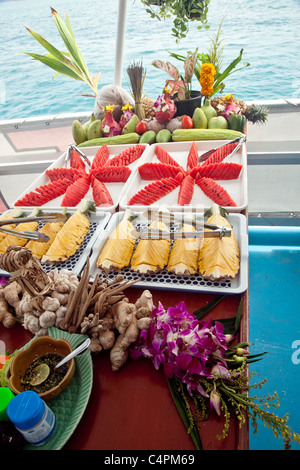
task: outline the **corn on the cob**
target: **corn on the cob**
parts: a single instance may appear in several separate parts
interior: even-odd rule
[[[138,243],[131,260],[131,269],[140,273],[141,274],[154,273],[163,269],[167,265],[170,251],[171,239],[160,239],[156,240],[148,239],[141,239]],[[154,221],[149,225],[149,230],[156,229],[169,232],[168,227],[163,223],[158,221]]]
[[[48,242],[42,243],[37,241],[31,240],[26,243],[26,248],[30,249],[33,255],[40,259],[46,254],[49,248],[53,242],[56,236],[59,231],[63,226],[64,222],[47,222],[40,230],[40,232],[45,234],[49,236]]]
[[[126,213],[121,221],[113,231],[103,247],[99,255],[96,263],[97,267],[107,272],[121,269],[128,266],[133,252],[136,240],[133,234],[134,228]]]
[[[87,215],[90,210],[95,210],[95,205],[90,202],[92,201],[82,201],[77,210],[70,217],[59,231],[47,252],[41,259],[42,263],[47,262],[62,262],[66,260],[76,253],[76,252],[81,246],[85,238],[89,231],[91,225]]]
[[[217,237],[208,238],[204,238],[201,243],[198,266],[200,272],[203,278],[211,280],[234,279],[239,270],[240,262],[239,255],[240,257],[239,247],[233,230],[226,218],[221,215],[219,210],[219,206],[214,206],[215,213],[208,218],[206,222],[218,225],[228,227],[232,229],[230,237],[225,236],[221,238]]]
[[[8,247],[13,245],[18,246],[25,246],[28,241],[27,239],[22,237],[23,238],[16,236],[18,235],[14,235],[8,234],[0,243],[0,252],[1,254],[5,253]],[[19,231],[36,231],[38,227],[38,222],[24,222],[17,224],[13,229],[18,232]],[[37,215],[41,212],[40,209],[36,209],[30,214],[30,218]]]
[[[19,208],[15,208],[10,212],[8,212],[1,217],[0,220],[3,221],[9,219],[17,218],[22,216],[24,211]],[[9,224],[7,225],[3,225],[3,228],[12,229],[16,228],[16,224]],[[4,238],[8,235],[0,231],[0,243]]]
[[[169,272],[175,273],[177,275],[191,275],[196,273],[198,268],[198,260],[200,244],[200,239],[196,237],[194,238],[180,238],[175,240],[172,247],[168,263],[167,270]],[[192,225],[188,224],[184,224],[181,231],[182,233],[196,231],[196,230]]]

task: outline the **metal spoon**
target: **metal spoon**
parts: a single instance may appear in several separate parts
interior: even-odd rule
[[[74,350],[68,355],[61,360],[55,367],[55,369],[59,368],[60,367],[67,362],[88,348],[92,339],[88,338],[82,343]]]

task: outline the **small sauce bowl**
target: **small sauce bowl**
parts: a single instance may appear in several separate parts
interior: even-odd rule
[[[64,357],[71,353],[73,349],[68,340],[62,338],[57,339],[47,336],[41,336],[32,340],[27,348],[19,351],[12,360],[10,368],[9,388],[16,394],[22,393],[25,389],[22,383],[26,371],[30,364],[38,358],[47,354],[58,354]],[[75,363],[74,359],[71,359],[68,364],[68,370],[58,385],[50,389],[39,394],[40,398],[46,400],[50,400],[58,396],[70,383],[74,375],[75,369]]]

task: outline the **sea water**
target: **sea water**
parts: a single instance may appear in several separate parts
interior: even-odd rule
[[[237,71],[227,78],[225,90],[244,100],[264,100],[283,98],[291,99],[300,97],[299,43],[300,1],[294,0],[284,3],[278,0],[229,0],[210,0],[208,15],[209,29],[197,30],[198,22],[192,22],[187,37],[178,44],[172,34],[173,20],[159,21],[151,18],[139,0],[127,0],[126,25],[122,66],[122,86],[130,92],[130,84],[126,68],[135,62],[142,62],[146,75],[143,91],[155,99],[162,91],[167,75],[152,65],[153,59],[170,60],[168,50],[185,55],[188,50],[194,50],[198,47],[199,52],[206,52],[210,40],[217,31],[222,18],[223,69],[243,51],[243,57],[237,69],[246,63],[250,63],[249,67]],[[100,71],[99,87],[114,83],[115,60],[117,44],[117,32],[119,0],[53,0],[49,5],[49,0],[0,0],[0,119],[22,118],[32,116],[87,111],[93,109],[94,99],[81,95],[91,93],[89,85],[60,75],[53,78],[55,72],[22,52],[46,53],[44,49],[29,33],[26,27],[40,34],[59,49],[66,51],[52,18],[50,5],[64,18],[68,12],[77,41],[91,74],[95,75]],[[171,60],[183,74],[183,62]],[[194,89],[201,89],[195,78],[192,83]]]

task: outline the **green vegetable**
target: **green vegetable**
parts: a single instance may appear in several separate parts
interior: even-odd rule
[[[207,119],[208,122],[212,117],[216,117],[217,116],[217,112],[215,109],[211,104],[211,103],[209,99],[205,99],[205,101],[201,109],[204,113]]]
[[[244,130],[246,123],[246,118],[245,116],[240,114],[236,114],[236,115],[233,114],[229,116],[228,121],[228,125],[230,129],[242,132],[244,132]]]
[[[136,133],[128,133],[110,137],[105,137],[88,140],[78,145],[78,147],[100,146],[104,144],[111,145],[127,144],[131,144],[138,143],[140,138],[140,136]]]
[[[136,126],[140,121],[137,115],[135,114],[133,114],[133,115],[129,121],[124,127],[122,131],[122,134],[126,134],[130,133],[135,132]]]
[[[167,129],[161,129],[156,135],[156,142],[158,143],[162,143],[171,141],[172,137],[172,136],[171,132]]]
[[[143,134],[140,136],[139,143],[150,144],[156,142],[156,134],[154,131],[150,130],[148,131],[147,131]]]
[[[239,137],[243,135],[242,133],[234,130],[226,129],[178,129],[173,132],[172,136],[172,140],[176,142],[185,141],[211,140],[232,140]]]
[[[215,116],[217,117],[212,117],[208,122],[208,128],[211,129],[226,129],[228,128],[228,124],[226,118],[222,116]]]

